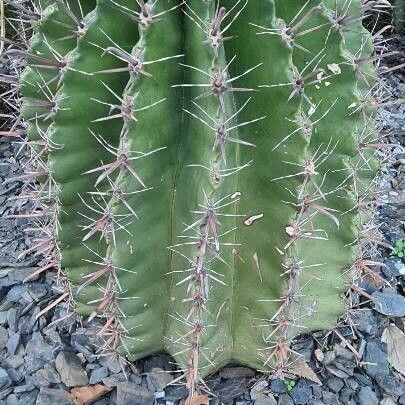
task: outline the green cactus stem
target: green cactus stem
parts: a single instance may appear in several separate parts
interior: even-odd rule
[[[405,1],[403,0],[395,0],[394,5],[394,14],[395,28],[397,33],[400,34],[404,34],[405,30]]]
[[[33,142],[40,136],[54,145],[42,160],[46,163],[55,203],[58,264],[65,269],[77,310],[83,315],[105,319],[100,334],[105,340],[102,350],[134,360],[164,350],[173,356],[183,372],[191,397],[200,393],[202,378],[229,363],[240,363],[265,372],[288,370],[294,356],[289,345],[297,334],[334,327],[345,310],[345,292],[367,269],[364,259],[372,239],[362,233],[362,226],[369,221],[373,179],[378,167],[372,142],[376,135],[372,95],[376,80],[371,34],[362,27],[363,14],[375,6],[359,0],[309,0],[303,3],[291,0],[187,0],[127,1],[97,0],[96,4],[88,2],[79,30],[72,30],[72,16],[57,2],[47,8],[32,40],[23,81],[24,115]],[[55,21],[74,36],[55,29]],[[38,65],[36,53],[48,61]],[[49,94],[42,87],[48,81]]]

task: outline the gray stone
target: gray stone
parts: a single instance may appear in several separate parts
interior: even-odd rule
[[[254,405],[277,405],[277,402],[274,397],[270,394],[267,395],[257,399],[254,401]]]
[[[334,351],[339,361],[346,360],[353,361],[355,357],[353,353],[348,349],[344,347],[337,344],[335,344],[334,347]],[[351,333],[350,329],[346,329],[349,333],[350,334]]]
[[[322,397],[322,390],[320,386],[319,385],[311,384],[312,391],[313,397],[318,399]]]
[[[380,341],[376,339],[372,339],[367,343],[364,356],[364,362],[369,364],[364,364],[364,369],[369,376],[374,378],[378,375],[389,375],[389,366],[388,362],[386,349],[386,345]]]
[[[291,391],[290,394],[293,400],[295,405],[304,405],[309,404],[312,399],[312,391],[311,387],[306,381],[301,379],[298,382]]]
[[[322,391],[322,398],[323,404],[328,405],[340,405],[340,403],[338,399],[336,394],[332,392],[326,391]]]
[[[280,394],[284,393],[288,390],[287,389],[286,385],[283,379],[278,378],[270,381],[270,388],[273,393]]]
[[[36,371],[34,375],[37,381],[40,386],[47,387],[51,385],[52,384],[57,384],[61,382],[61,379],[59,375],[56,371],[51,365],[47,364],[46,364],[43,369]]]
[[[254,377],[255,375],[255,371],[247,367],[233,366],[229,366],[224,368],[219,372],[220,377],[224,379],[235,378],[247,378]]]
[[[27,371],[31,373],[34,372],[43,367],[44,364],[52,361],[54,357],[53,352],[52,346],[45,342],[40,332],[33,332],[31,340],[27,343],[26,350],[26,355]]]
[[[24,379],[24,375],[22,372],[22,371],[10,368],[9,368],[6,370],[13,383],[13,386],[17,385],[19,383]]]
[[[24,364],[24,360],[22,356],[17,354],[17,355],[7,357],[5,361],[5,364],[7,367],[16,369],[22,365]]]
[[[104,378],[108,376],[109,372],[107,368],[106,367],[102,367],[96,369],[91,372],[89,383],[92,385],[99,383]]]
[[[119,358],[115,356],[102,356],[99,361],[99,363],[103,366],[108,368],[111,372],[115,374],[121,372],[122,370],[122,365]]]
[[[19,405],[20,403],[16,395],[15,394],[11,394],[7,397],[6,401],[6,405]]]
[[[121,372],[122,373],[113,374],[108,377],[102,379],[102,381],[106,386],[111,387],[115,387],[120,383],[126,381],[126,376]]]
[[[355,381],[360,385],[369,386],[371,387],[373,385],[370,379],[365,375],[358,373],[354,373],[353,378],[354,376]]]
[[[380,401],[379,404],[380,405],[395,405],[398,403],[393,400],[393,399],[389,397],[386,397]]]
[[[129,377],[129,381],[134,382],[136,384],[141,385],[142,383],[142,376],[134,373],[131,373]]]
[[[88,378],[86,372],[83,368],[79,358],[74,354],[70,352],[60,352],[55,360],[55,366],[60,376],[63,383],[68,387],[82,386],[88,384]]]
[[[9,388],[1,390],[0,391],[0,400],[5,399],[11,392],[12,394],[13,389],[14,388],[10,387]],[[0,404],[3,405],[5,403],[4,401],[0,401]]]
[[[41,298],[43,298],[47,295],[48,291],[48,289],[47,285],[38,283],[32,283],[29,287],[27,291],[29,295],[34,302],[38,302]],[[29,299],[28,297],[27,300]]]
[[[215,386],[214,392],[217,397],[219,402],[228,403],[242,395],[243,395],[247,388],[245,380],[232,379],[228,379]]]
[[[359,331],[369,335],[374,335],[377,331],[378,325],[377,320],[373,313],[372,309],[366,309],[364,310],[356,310],[352,312],[352,318],[355,328]]]
[[[32,405],[36,404],[36,400],[38,395],[38,390],[34,390],[32,391],[23,393],[20,397],[20,403],[26,405]],[[58,405],[60,404],[55,404]]]
[[[398,379],[390,375],[376,375],[375,379],[379,387],[387,394],[394,397],[398,397],[403,391],[404,393],[404,383],[403,383]]]
[[[117,405],[154,405],[154,395],[150,392],[144,387],[135,384],[127,381],[117,384]]]
[[[393,257],[389,257],[384,260],[385,267],[383,265],[382,270],[386,277],[390,279],[394,277],[403,276],[405,276],[405,264],[399,259]]]
[[[182,386],[175,386],[174,385],[167,387],[165,390],[165,400],[174,402],[175,401],[179,401],[182,399],[186,398],[188,393],[186,387]]]
[[[28,285],[26,284],[19,284],[14,286],[8,291],[7,296],[6,295],[8,301],[16,303],[21,303],[22,299],[22,295],[27,291]],[[28,303],[30,302],[26,302],[24,303]]]
[[[61,389],[41,388],[36,401],[36,405],[72,405],[74,404],[71,396],[68,392]]]
[[[31,333],[32,329],[32,320],[31,316],[27,315],[28,316],[22,316],[19,320],[18,328],[19,332],[23,335],[28,335]]]
[[[381,292],[377,291],[371,294],[373,301],[375,310],[385,315],[395,317],[405,317],[405,297],[400,295],[389,292]]]
[[[344,384],[344,382],[340,379],[336,377],[334,377],[329,379],[328,378],[327,383],[326,383],[330,390],[335,393],[339,393],[342,388],[343,388]]]
[[[339,400],[344,404],[348,404],[348,403],[351,398],[353,394],[353,390],[347,387],[344,387],[340,392]]]
[[[268,389],[268,382],[265,380],[260,380],[254,384],[250,390],[250,399],[254,400],[262,396]]]
[[[7,324],[7,315],[8,311],[0,311],[0,325],[4,325]]]
[[[101,398],[103,399],[100,399],[93,403],[93,405],[111,405],[112,401],[111,403],[110,400],[105,398]],[[115,401],[114,402],[115,404]]]
[[[326,370],[333,375],[339,378],[341,378],[345,379],[351,376],[350,375],[350,374],[343,371],[338,368],[334,365],[331,364],[326,366]]]
[[[361,387],[358,393],[357,394],[357,398],[359,405],[378,405],[378,400],[376,395],[373,390],[369,387],[368,386],[366,387]]]
[[[359,384],[354,378],[350,378],[346,380],[346,384],[349,386],[352,391],[356,391],[359,385]]]
[[[0,326],[0,351],[4,349],[6,346],[8,339],[8,334],[7,329],[3,328],[5,327]]]
[[[48,292],[48,288],[47,285],[39,283],[28,283],[26,284],[17,284],[11,287],[7,294],[7,299],[9,302],[18,303],[21,305],[27,305],[32,303],[37,302],[42,298],[46,296]]]
[[[173,381],[173,377],[170,373],[159,368],[153,368],[147,375],[147,382],[149,390],[156,392],[158,392],[163,391],[168,384]]]
[[[27,384],[25,385],[20,385],[14,388],[14,393],[19,394],[21,393],[33,391],[36,388],[32,385]]]
[[[76,343],[72,346],[76,349],[76,351],[82,354],[90,362],[94,361],[94,360],[98,357],[85,347],[79,344],[80,343]]]
[[[291,397],[287,394],[281,394],[278,399],[277,405],[294,405],[294,403]]]
[[[18,333],[12,333],[9,338],[6,345],[9,355],[15,355],[20,342],[20,334]]]
[[[304,339],[292,345],[293,350],[297,352],[303,356],[306,362],[310,362],[314,348],[314,342],[311,336],[310,338]]]
[[[10,386],[12,381],[7,372],[2,368],[0,368],[0,389],[4,389]]]
[[[19,308],[13,308],[15,307],[11,308],[7,311],[7,322],[10,330],[16,332],[18,328],[18,321],[20,313],[20,312]]]
[[[98,400],[92,405],[109,405],[112,403],[108,400],[110,399],[103,398]]]
[[[36,268],[28,267],[23,268],[20,267],[16,268],[7,268],[1,271],[0,272],[0,287],[8,287],[12,286],[16,284],[22,284],[23,280],[33,272]],[[39,279],[37,276],[31,280]],[[4,277],[1,276],[4,275]]]
[[[143,368],[144,373],[148,373],[152,371],[153,368],[159,368],[165,370],[173,370],[173,367],[171,363],[172,361],[171,357],[170,357],[166,355],[156,355],[146,358],[143,362]]]
[[[345,358],[345,357],[340,356],[335,359],[335,360],[332,365],[337,369],[346,374],[350,376],[352,376],[354,372],[355,366],[354,360]]]

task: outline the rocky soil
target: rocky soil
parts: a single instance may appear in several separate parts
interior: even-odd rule
[[[22,253],[36,242],[24,229],[29,225],[29,220],[11,218],[13,215],[27,209],[30,202],[20,197],[22,182],[13,178],[21,174],[28,157],[22,141],[15,138],[3,136],[0,142],[0,404],[13,405],[61,405],[91,403],[98,405],[116,404],[121,405],[177,404],[186,397],[185,387],[170,384],[176,377],[172,360],[164,355],[153,356],[137,363],[123,367],[115,360],[96,356],[98,341],[96,320],[89,324],[71,316],[60,322],[54,322],[65,315],[64,306],[57,306],[42,314],[42,310],[59,296],[53,273],[49,272],[23,283],[38,261],[38,257]],[[361,286],[366,294],[339,327],[337,333],[316,333],[299,338],[293,348],[304,356],[322,384],[303,378],[269,380],[249,369],[242,367],[228,367],[206,381],[214,396],[210,403],[216,404],[297,405],[350,405],[405,404],[405,379],[394,368],[388,358],[389,347],[382,340],[383,332],[390,325],[403,332],[405,325],[405,261],[387,249],[376,260],[384,264],[373,269],[390,283],[390,288],[379,289],[365,282]],[[405,72],[395,71],[389,75],[386,84],[386,104],[380,108],[379,119],[384,125],[388,143],[396,146],[390,148],[391,154],[380,153],[383,160],[378,211],[378,217],[386,242],[394,244],[405,237],[405,105],[397,101],[405,97]],[[392,41],[391,48],[405,51],[405,39]],[[402,341],[402,364],[405,369],[405,340]],[[390,65],[399,63],[397,56],[383,62]],[[3,131],[9,124],[6,116],[3,120]],[[3,105],[3,111],[9,111],[8,105]],[[2,66],[3,73],[7,73],[7,66]]]

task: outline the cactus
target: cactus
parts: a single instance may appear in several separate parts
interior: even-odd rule
[[[101,350],[133,360],[164,350],[173,355],[184,374],[191,396],[200,390],[201,379],[232,361],[267,372],[287,370],[294,356],[289,344],[297,334],[333,327],[346,308],[345,294],[356,278],[370,272],[366,256],[373,238],[361,231],[370,218],[370,203],[373,193],[372,182],[378,167],[372,143],[376,136],[371,99],[375,81],[372,36],[362,26],[363,15],[377,6],[375,1],[319,0],[224,0],[152,1],[106,0],[48,4],[31,40],[21,88],[23,99],[22,113],[35,153],[37,166],[47,169],[34,171],[42,182],[35,199],[48,202],[48,233],[55,242],[46,258],[67,276],[67,294],[80,315],[105,319],[99,334],[105,339]],[[38,144],[47,144],[45,152]]]
[[[405,30],[405,4],[404,0],[396,0],[394,4],[394,13],[395,27],[398,34],[403,34]]]

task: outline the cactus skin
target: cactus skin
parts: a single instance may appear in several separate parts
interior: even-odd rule
[[[61,81],[62,76],[67,64],[68,53],[76,46],[77,38],[80,34],[80,28],[76,25],[75,17],[79,23],[82,12],[86,14],[94,7],[95,2],[87,0],[81,4],[81,10],[75,2],[69,8],[63,2],[50,4],[43,10],[42,17],[31,39],[28,51],[27,66],[20,79],[21,85],[21,91],[24,101],[21,112],[22,116],[28,124],[27,135],[32,141],[41,141],[51,122],[48,116],[52,114],[50,103],[53,101]]]
[[[395,27],[398,34],[402,34],[403,35],[405,31],[405,1],[403,0],[396,0],[394,3],[394,13]]]
[[[28,125],[35,141],[39,126],[55,146],[46,156],[56,200],[58,253],[69,280],[77,310],[82,314],[104,318],[105,348],[134,359],[163,350],[175,356],[193,396],[202,377],[233,361],[264,371],[288,369],[291,357],[289,343],[299,333],[331,328],[345,309],[344,293],[361,270],[367,243],[361,239],[361,225],[369,220],[371,214],[361,206],[372,197],[371,183],[377,169],[373,150],[366,147],[375,132],[368,98],[376,76],[370,56],[373,51],[370,34],[361,27],[361,0],[349,2],[331,0],[302,2],[282,0],[238,1],[189,0],[184,4],[168,0],[140,2],[137,8],[129,1],[97,0],[97,6],[85,16],[83,34],[68,42],[57,52],[67,55],[67,67],[52,85],[59,103],[47,120]],[[33,66],[27,68],[24,80],[35,84],[22,90],[25,102],[22,114],[30,124],[34,115],[28,103],[42,82]],[[57,35],[50,29],[55,11],[52,4],[33,38],[31,48],[38,47],[36,37]]]

